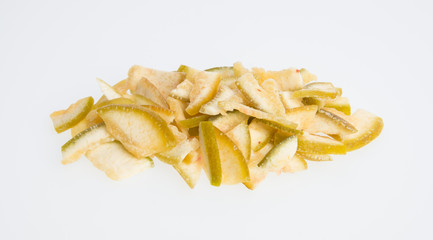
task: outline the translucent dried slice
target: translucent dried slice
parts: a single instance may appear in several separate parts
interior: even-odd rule
[[[219,73],[211,72],[206,72],[202,71],[197,73],[193,76],[194,80],[194,84],[192,89],[190,93],[190,103],[186,109],[187,113],[192,116],[197,114],[202,106],[211,100],[216,95],[221,78],[221,76]]]
[[[298,146],[297,142],[297,138],[294,134],[279,143],[273,147],[271,151],[269,151],[262,161],[258,162],[258,167],[266,169],[269,171],[273,171],[277,172],[279,171],[290,162],[291,158],[295,155]]]
[[[289,137],[295,134],[292,134],[282,131],[279,130],[275,132],[273,136],[273,142],[275,145],[279,143]]]
[[[321,108],[317,113],[314,119],[311,123],[306,130],[311,133],[320,133],[336,135],[344,135],[351,134],[357,132],[356,128],[350,121],[349,117],[343,113],[331,108]]]
[[[233,78],[235,77],[233,69],[233,67],[229,66],[225,66],[221,67],[216,67],[208,69],[207,69],[204,71],[217,72],[221,74],[221,79],[224,80],[229,78]]]
[[[348,135],[342,136],[342,141],[346,147],[347,151],[352,151],[360,148],[366,145],[372,141],[379,136],[382,130],[384,125],[383,120],[379,117],[375,115],[364,110],[358,110],[350,117],[351,121],[359,131],[355,133]]]
[[[298,150],[300,153],[323,154],[346,154],[346,149],[344,144],[331,138],[322,136],[315,135],[304,133],[302,136],[298,136]]]
[[[101,90],[106,98],[108,99],[106,100],[111,100],[113,99],[123,97],[121,96],[123,95],[118,92],[112,87],[107,83],[101,79],[97,78],[98,85],[100,86]]]
[[[227,112],[227,114],[225,115],[220,115],[209,118],[209,122],[210,120],[216,128],[225,133],[229,131],[234,128],[242,122],[246,120],[248,120],[248,116],[238,111],[233,111],[231,112]]]
[[[92,97],[87,97],[77,101],[77,102],[69,106],[66,110],[62,110],[54,112],[50,115],[55,129],[58,134],[74,126],[84,119],[91,109],[94,101]]]
[[[310,106],[305,106],[294,108],[292,108],[286,111],[286,119],[294,123],[298,124],[297,130],[303,130],[308,128],[314,121],[318,108],[315,104]]]
[[[185,78],[191,81],[192,82],[194,82],[194,77],[193,77],[196,73],[201,72],[201,70],[195,69],[191,67],[184,65],[180,65],[177,71],[185,74]]]
[[[215,129],[211,122],[207,121],[202,121],[204,122],[200,122],[199,129],[199,135],[201,155],[204,161],[204,169],[207,175],[211,185],[216,186],[220,186],[222,179],[222,171],[221,162],[219,154],[219,150],[217,142]]]
[[[108,177],[114,180],[121,180],[129,178],[145,170],[154,166],[153,160],[147,157],[143,158],[137,158],[131,154],[125,149],[121,143],[117,141],[112,142],[104,143],[90,150],[86,153],[86,157],[90,160],[95,167],[105,172]]]
[[[226,134],[236,145],[239,148],[247,162],[248,162],[251,154],[251,139],[250,135],[249,126],[247,122],[247,120],[245,120],[238,125],[234,128],[226,133]]]
[[[286,110],[290,110],[291,108],[295,108],[304,106],[303,102],[302,104],[302,99],[293,97],[293,93],[289,91],[282,91],[279,93],[281,101],[282,102],[284,107]]]
[[[188,131],[188,129],[181,127],[180,122],[180,121],[185,120],[185,110],[187,106],[187,103],[173,98],[169,97],[166,99],[168,106],[169,104],[169,109],[173,111],[174,113],[175,120],[176,124],[182,132],[187,133]]]
[[[317,80],[317,76],[309,72],[307,69],[303,68],[301,70],[300,68],[300,73],[302,77],[302,79],[304,83],[305,84],[310,82],[315,81]]]
[[[263,88],[269,95],[269,97],[271,100],[271,101],[275,103],[275,107],[279,110],[276,111],[276,113],[284,113],[285,111],[285,109],[283,103],[282,104],[279,94],[280,90],[281,91],[280,87],[275,80],[271,79],[266,79],[260,84]]]
[[[218,146],[219,154],[221,163],[222,177],[222,184],[228,185],[240,183],[244,182],[249,180],[249,172],[248,168],[247,163],[241,151],[229,137],[216,128],[215,129],[216,138]]]
[[[199,141],[195,138],[191,138],[183,141],[179,143],[173,148],[169,150],[164,152],[158,153],[155,156],[160,160],[168,164],[180,164],[183,160],[190,152],[195,150],[199,148]]]
[[[220,85],[220,86],[217,93],[214,98],[205,104],[200,108],[200,113],[210,115],[214,115],[223,114],[225,113],[224,109],[220,108],[218,104],[219,102],[224,101],[238,102],[240,103],[242,102],[242,98],[236,95],[236,92],[226,85]]]
[[[77,131],[81,131],[95,125],[103,122],[102,118],[97,114],[97,109],[102,108],[100,107],[106,106],[112,104],[134,104],[133,100],[126,98],[122,97],[120,98],[116,98],[111,100],[107,100],[102,102],[96,107],[94,106],[93,108],[87,115],[80,123],[78,127],[78,123],[73,129],[71,129],[71,134],[73,133],[72,132],[77,133]],[[75,134],[72,135],[75,136]]]
[[[247,181],[243,183],[245,186],[251,190],[253,190],[257,187],[259,183],[265,179],[268,172],[268,170],[257,166],[258,164],[274,146],[271,142],[267,144],[263,148],[256,152],[252,152],[251,155],[250,162],[249,160],[248,165],[250,176],[250,181]]]
[[[143,78],[138,81],[137,82],[136,87],[133,93],[136,94],[140,95],[148,99],[162,107],[167,108],[168,108],[165,98],[155,85],[147,79]]]
[[[113,141],[114,139],[106,130],[105,124],[103,123],[91,127],[79,133],[63,145],[61,149],[62,151],[62,164],[67,164],[72,163],[78,160],[84,153],[100,144]]]
[[[298,98],[312,97],[325,98],[336,98],[340,93],[333,85],[332,83],[326,82],[313,82],[304,86],[304,88],[293,93],[293,97]]]
[[[303,84],[301,76],[299,70],[294,68],[288,68],[290,69],[286,69],[279,71],[266,71],[265,74],[265,79],[263,80],[269,79],[273,79],[280,85],[282,90],[285,91],[289,90],[292,91],[300,89],[303,87]]]
[[[247,73],[250,71],[244,67],[241,62],[237,62],[233,64],[233,68],[234,76],[235,78],[239,78],[240,77],[246,73]]]
[[[199,153],[196,151],[191,151],[184,159],[180,164],[173,165],[173,166],[189,186],[190,188],[194,188],[200,177],[202,168],[203,168],[203,162],[200,157]]]
[[[171,91],[170,96],[177,99],[184,101],[189,101],[189,96],[191,91],[193,87],[193,83],[191,82],[187,79],[186,79],[178,85],[177,84],[176,88]]]
[[[276,130],[274,128],[270,127],[267,125],[258,121],[257,119],[253,119],[249,125],[248,127],[249,129],[251,140],[251,149],[254,151],[258,151],[266,145],[272,138],[272,137]]]
[[[324,106],[328,108],[333,108],[339,111],[345,113],[343,114],[350,115],[351,113],[351,107],[348,98],[339,96],[334,99],[330,99],[325,102]]]
[[[288,161],[287,165],[282,168],[282,172],[286,172],[293,173],[304,170],[307,170],[308,166],[307,163],[303,157],[298,154],[296,154]]]
[[[172,90],[180,83],[185,79],[185,73],[179,72],[171,72],[161,71],[136,65],[130,68],[128,75],[127,83],[129,88],[132,92],[135,92],[138,84],[141,79],[145,78],[153,84],[166,99]]]
[[[203,121],[206,121],[211,116],[205,115],[197,115],[199,116],[194,116],[190,118],[179,121],[180,126],[184,128],[193,128],[199,126],[199,123]]]
[[[236,80],[236,84],[238,88],[248,99],[252,103],[254,107],[268,113],[282,114],[284,113],[284,109],[279,99],[275,98],[258,84],[257,80],[253,77],[252,73],[246,73]]]
[[[175,146],[176,141],[166,122],[162,118],[152,111],[140,106],[130,105],[109,105],[98,109],[98,113],[104,121],[107,127],[107,131],[114,137],[121,142],[128,151],[140,158],[150,156],[160,152],[166,151]]]
[[[126,79],[119,81],[119,82],[112,86],[112,87],[115,91],[119,93],[123,96],[123,95],[127,94],[127,93],[129,89],[127,83],[127,79]]]

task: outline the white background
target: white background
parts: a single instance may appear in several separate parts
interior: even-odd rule
[[[432,110],[433,20],[431,1],[372,1],[259,1],[255,2],[215,1],[118,1],[2,1],[0,5],[0,79],[1,83],[0,144],[2,151],[0,170],[0,239],[227,239],[433,239],[432,225],[433,221],[433,165],[431,139]],[[386,126],[378,139],[363,149],[335,158],[333,162],[309,162],[309,171],[278,176],[272,174],[253,192],[241,185],[212,188],[203,174],[195,190],[191,190],[170,166],[157,162],[155,168],[123,182],[112,181],[85,159],[67,166],[61,165],[60,146],[70,138],[68,133],[56,135],[48,115],[53,111],[65,108],[77,99],[91,95],[96,99],[101,95],[94,77],[100,77],[112,84],[125,78],[129,67],[135,64],[166,70],[175,70],[181,63],[203,69],[215,66],[229,65],[239,60],[249,67],[258,66],[276,70],[289,67],[305,67],[318,75],[320,81],[330,81],[342,88],[351,101],[353,109],[364,108],[382,117]]]

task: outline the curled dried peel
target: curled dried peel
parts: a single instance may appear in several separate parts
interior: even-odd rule
[[[102,123],[91,127],[81,132],[75,136],[67,142],[61,147],[62,153],[62,164],[69,164],[74,162],[78,160],[84,153],[100,144],[113,141],[115,139],[107,131],[104,123]]]
[[[379,136],[382,130],[384,125],[383,120],[379,117],[375,115],[364,110],[358,110],[350,117],[351,121],[355,126],[358,130],[358,132],[348,135],[342,136],[342,141],[346,147],[347,151],[352,151],[360,148],[366,145],[372,141]]]
[[[136,65],[135,65],[130,68],[128,74],[127,85],[132,92],[135,92],[139,83],[142,78],[145,78],[157,88],[164,98],[168,97],[171,91],[180,83],[185,79],[185,73],[179,72],[171,72],[161,71]]]
[[[186,109],[186,112],[190,115],[196,115],[199,111],[202,105],[206,104],[208,102],[216,95],[221,78],[221,76],[219,73],[211,72],[206,72],[202,71],[197,73],[193,76],[194,80],[194,84],[192,89],[190,93],[190,103]]]
[[[248,100],[252,103],[254,107],[268,113],[283,114],[284,112],[284,108],[282,104],[278,98],[274,96],[274,92],[270,93],[266,91],[263,87],[259,85],[257,81],[251,73],[246,73],[236,80],[236,85],[238,88]]]
[[[61,133],[61,132],[65,131],[74,126],[84,119],[88,113],[92,109],[93,101],[94,101],[92,97],[87,97],[77,101],[77,102],[69,106],[68,109],[54,112],[50,115],[55,129],[57,133]]]

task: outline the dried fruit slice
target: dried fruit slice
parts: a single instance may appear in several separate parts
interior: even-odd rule
[[[302,103],[302,99],[297,98],[293,97],[293,93],[289,91],[283,91],[279,93],[281,101],[282,102],[284,107],[286,110],[290,110],[292,108],[302,107],[304,104]]]
[[[254,77],[252,73],[246,73],[236,80],[236,84],[239,90],[244,94],[253,105],[256,108],[269,113],[282,114],[284,113],[284,109],[279,99],[272,98],[271,94],[266,91],[259,85],[257,81]]]
[[[276,145],[287,138],[295,134],[292,134],[282,131],[279,130],[275,132],[273,136],[273,141],[274,145]]]
[[[340,93],[333,85],[332,83],[326,82],[313,82],[304,86],[304,88],[293,93],[293,97],[300,98],[310,97],[327,98],[331,98],[333,99],[337,97]]]
[[[221,67],[216,67],[208,69],[207,69],[204,71],[217,72],[221,74],[221,80],[232,79],[235,77],[233,69],[233,67],[229,66],[225,66]]]
[[[97,114],[97,110],[101,107],[106,106],[112,104],[134,104],[133,100],[127,98],[122,97],[120,98],[116,98],[111,100],[107,100],[102,102],[96,107],[95,108],[95,104],[93,108],[82,121],[71,129],[71,135],[74,136],[78,133],[90,127],[103,122],[102,118]]]
[[[309,106],[305,106],[294,108],[292,108],[286,111],[286,119],[294,123],[298,124],[297,130],[303,130],[308,128],[314,121],[318,107],[315,105],[311,105]]]
[[[177,85],[175,89],[174,89],[170,92],[170,96],[177,99],[184,101],[189,101],[189,96],[191,91],[193,87],[193,83],[191,82],[187,79],[185,79],[185,80],[178,85]]]
[[[258,121],[257,119],[253,119],[249,125],[248,127],[249,129],[251,140],[251,148],[254,152],[258,151],[262,148],[267,144],[268,144],[276,130],[274,128],[270,127],[267,125]]]
[[[200,70],[196,69],[193,68],[185,65],[180,65],[177,71],[185,74],[185,78],[191,81],[192,82],[194,82],[194,77],[193,77],[196,73],[201,72]]]
[[[209,122],[210,120],[216,128],[225,133],[229,131],[241,123],[249,118],[248,116],[238,111],[233,111],[231,112],[227,112],[227,114],[225,115],[220,115],[209,118]]]
[[[217,141],[216,136],[215,129],[211,122],[207,121],[202,121],[204,122],[200,122],[199,129],[199,135],[201,155],[204,161],[204,169],[207,175],[211,185],[216,186],[220,186],[222,179],[222,172],[221,163]]]
[[[200,108],[200,113],[210,115],[214,115],[223,114],[225,113],[224,109],[220,108],[218,104],[219,102],[223,101],[242,102],[242,98],[236,95],[236,92],[226,85],[220,85],[220,86],[217,93],[214,98],[205,104]]]
[[[256,152],[252,152],[251,155],[250,162],[249,160],[248,165],[250,176],[250,180],[243,183],[245,186],[251,190],[254,190],[260,182],[264,180],[268,172],[268,170],[257,166],[258,164],[274,146],[271,142],[267,144],[263,148]]]
[[[91,109],[94,101],[92,97],[87,97],[77,101],[77,102],[69,106],[66,110],[62,110],[54,112],[50,115],[55,129],[58,134],[74,126],[84,119]]]
[[[234,128],[226,133],[226,134],[236,145],[242,153],[247,162],[249,161],[251,153],[251,139],[250,135],[249,126],[247,122],[247,120],[245,120],[238,125]]]
[[[122,97],[123,96],[107,83],[101,79],[97,78],[97,81],[100,88],[104,95],[107,99],[108,100],[110,100]]]
[[[324,106],[329,108],[333,108],[339,111],[345,113],[343,114],[350,115],[351,113],[351,107],[348,98],[339,96],[334,99],[330,99],[325,102]]]
[[[106,130],[105,124],[103,123],[91,127],[79,133],[67,142],[61,147],[62,153],[62,164],[67,164],[72,163],[76,161],[87,151],[102,143],[113,141],[114,139]]]
[[[298,136],[298,150],[300,153],[323,154],[346,154],[346,149],[344,144],[331,138],[322,136],[315,135],[304,133],[302,136]]]
[[[308,83],[312,81],[316,81],[317,80],[317,76],[309,72],[307,69],[303,68],[301,70],[300,68],[300,73],[302,77],[302,79],[304,83],[304,84]]]
[[[123,96],[123,95],[127,94],[127,93],[129,89],[127,83],[127,79],[126,79],[119,81],[119,82],[112,86],[112,87],[115,91],[119,93]]]
[[[144,78],[143,78],[138,81],[135,89],[132,93],[140,95],[148,99],[162,107],[167,108],[168,108],[165,98],[162,94],[153,83],[151,83],[148,79]]]
[[[222,132],[215,127],[215,134],[218,146],[220,161],[221,161],[222,179],[222,184],[228,185],[240,183],[244,182],[249,180],[249,172],[247,164],[245,159],[242,153],[233,141]]]
[[[200,178],[202,167],[203,169],[203,162],[200,157],[197,151],[191,151],[184,159],[180,164],[174,165],[173,166],[189,186],[192,190]]]
[[[174,164],[180,164],[183,160],[190,152],[195,150],[199,148],[199,143],[197,139],[195,138],[191,138],[183,141],[179,143],[173,148],[167,151],[158,153],[155,156],[160,160],[168,164],[176,165]]]
[[[335,135],[341,135],[339,136],[350,134],[357,132],[356,127],[350,122],[349,117],[342,113],[334,109],[328,108],[321,108],[317,113],[312,124],[308,126],[309,127],[305,130],[311,133],[321,133]]]
[[[193,128],[199,126],[199,123],[203,121],[206,121],[211,116],[205,115],[197,115],[199,116],[194,116],[190,118],[179,121],[180,126],[184,128]]]
[[[206,72],[202,71],[197,73],[193,76],[194,80],[194,84],[192,89],[190,93],[190,103],[186,109],[187,113],[192,116],[198,113],[202,105],[208,102],[216,95],[221,78],[221,76],[219,73],[211,72]]]
[[[130,68],[128,75],[127,83],[129,88],[132,92],[135,92],[138,84],[141,79],[145,78],[157,88],[164,98],[167,98],[172,90],[180,83],[185,79],[185,74],[181,72],[171,72],[161,71],[143,67],[136,65]]]
[[[97,111],[106,124],[108,132],[123,144],[126,149],[139,158],[150,156],[159,152],[166,151],[175,146],[176,142],[172,132],[171,132],[166,123],[162,118],[153,112],[141,106],[127,105],[109,105],[99,109]]]
[[[95,148],[90,150],[86,153],[86,157],[90,160],[95,167],[105,172],[108,177],[114,180],[121,180],[129,178],[145,170],[154,166],[153,160],[148,157],[140,158],[136,158],[125,149],[121,143],[117,141],[112,142],[104,143],[100,145]]]
[[[289,90],[292,91],[297,90],[302,88],[303,84],[301,76],[299,70],[294,68],[288,68],[290,69],[286,69],[279,71],[266,71],[265,73],[265,77],[263,80],[269,79],[273,79],[280,85],[282,90],[285,91]]]
[[[279,109],[275,112],[278,113],[284,113],[285,111],[285,109],[283,103],[282,104],[279,94],[280,90],[281,91],[280,87],[275,80],[271,79],[266,79],[260,84],[263,88],[269,95],[269,97],[271,100],[271,101],[275,103],[275,108]]]
[[[290,160],[287,164],[287,165],[282,168],[281,170],[284,172],[288,172],[293,173],[304,170],[307,170],[308,166],[307,163],[303,157],[298,154],[295,154]]]
[[[269,171],[279,172],[284,166],[288,165],[291,159],[295,155],[298,146],[297,142],[297,138],[294,134],[273,147],[273,149],[265,156],[263,160],[258,163],[258,167],[260,167],[268,170]]]
[[[342,136],[342,141],[346,147],[347,151],[352,151],[360,148],[366,145],[372,141],[379,136],[383,128],[384,124],[382,118],[375,115],[364,110],[358,110],[350,117],[351,121],[359,131],[355,133],[348,135]]]
[[[299,153],[299,155],[303,157],[305,159],[312,161],[332,161],[332,160],[331,156],[324,154],[319,154],[303,153]]]
[[[233,68],[234,76],[235,78],[239,78],[240,77],[246,73],[247,73],[250,71],[244,67],[241,62],[237,62],[233,64]]]

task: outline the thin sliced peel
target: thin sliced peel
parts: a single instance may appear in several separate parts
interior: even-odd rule
[[[81,132],[75,136],[67,142],[61,147],[62,153],[62,164],[69,164],[74,162],[78,160],[84,153],[100,144],[113,141],[114,139],[107,131],[104,123],[102,123],[91,127]]]
[[[94,101],[92,97],[87,97],[77,101],[77,102],[69,106],[66,110],[62,110],[54,112],[50,115],[55,129],[58,134],[65,131],[79,123],[82,119],[83,120],[92,108]]]

